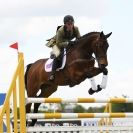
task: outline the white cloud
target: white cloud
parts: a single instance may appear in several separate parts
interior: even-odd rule
[[[38,0],[31,0],[33,1],[27,0],[15,0],[9,1],[11,0],[4,0],[6,1],[2,1],[0,5],[0,16],[3,17],[24,17],[43,16],[59,16],[67,14],[71,14],[79,16],[79,15],[84,16],[93,17],[99,17],[105,14],[106,14],[107,11],[110,3],[105,0],[98,1],[96,0],[88,0],[81,1],[63,0]],[[106,13],[105,11],[106,9]]]
[[[1,56],[0,61],[0,67],[1,65],[0,70],[0,76],[1,74],[0,79],[1,83],[0,86],[1,90],[0,88],[0,92],[7,92],[7,91],[12,80],[13,75],[17,65],[17,52],[15,51],[9,50],[11,49],[4,48],[0,48],[0,58]]]
[[[11,42],[15,41],[19,41],[22,45],[24,44],[28,44],[28,42],[34,41],[37,40],[41,38],[41,40],[45,41],[46,39],[51,37],[55,35],[56,29],[57,26],[63,24],[63,16],[59,16],[51,17],[45,16],[47,17],[41,17],[23,18],[9,18],[3,19],[3,22],[0,22],[0,29],[2,33],[0,40],[1,45],[8,44]],[[81,32],[82,35],[91,31],[98,30],[99,30],[100,24],[100,20],[98,19],[93,19],[85,17],[75,17],[75,23],[79,28]],[[33,38],[35,40],[33,41]]]
[[[100,29],[101,20],[99,18],[95,19],[97,18],[90,18],[83,16],[85,17],[78,17],[76,18],[76,22],[75,22],[78,27],[79,27],[80,31],[82,34],[83,35],[89,32],[94,31],[99,31]]]

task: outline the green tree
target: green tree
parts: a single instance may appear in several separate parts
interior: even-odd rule
[[[104,112],[105,106],[100,106],[102,107],[89,107],[87,110],[87,112],[92,113]]]
[[[86,110],[82,105],[78,105],[78,104],[74,107],[73,111],[74,109],[74,113],[82,113],[80,112],[85,113],[86,111]]]

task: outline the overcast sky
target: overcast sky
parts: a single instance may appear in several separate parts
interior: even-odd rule
[[[133,14],[132,16],[133,10],[133,0],[7,0],[1,1],[0,2],[0,76],[0,92],[6,92],[8,89],[15,69],[17,64],[17,53],[14,49],[8,48],[12,43],[17,42],[19,43],[19,51],[24,52],[25,64],[25,68],[28,63],[36,61],[37,59],[50,57],[49,56],[51,49],[45,46],[46,41],[45,40],[55,35],[56,27],[63,24],[63,17],[68,14],[73,15],[75,19],[75,25],[77,25],[82,35],[92,31],[102,31],[106,34],[110,32],[113,33],[108,40],[110,46],[108,51],[109,71],[109,78],[108,84],[106,89],[92,96],[88,95],[88,90],[90,87],[90,83],[88,79],[77,86],[73,88],[65,87],[59,87],[58,91],[51,96],[54,97],[70,98],[79,97],[109,97],[126,95],[133,98],[133,93],[130,92],[133,90],[133,63],[132,59],[133,55]],[[95,78],[97,83],[101,82],[102,74]]]

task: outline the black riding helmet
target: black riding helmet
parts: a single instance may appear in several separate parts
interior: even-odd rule
[[[64,18],[64,24],[67,22],[74,22],[74,20],[73,16],[69,15],[66,15]]]

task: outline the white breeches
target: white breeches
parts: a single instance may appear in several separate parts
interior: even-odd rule
[[[54,45],[52,48],[52,53],[50,54],[54,54],[57,58],[60,54],[60,50],[57,45]]]

